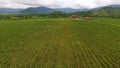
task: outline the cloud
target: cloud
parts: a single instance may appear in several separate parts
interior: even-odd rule
[[[102,6],[113,4],[120,4],[120,0],[0,0],[0,7],[16,8],[23,8],[34,7],[41,6],[45,6],[53,8],[61,8],[65,7],[76,8],[93,8],[97,7]]]

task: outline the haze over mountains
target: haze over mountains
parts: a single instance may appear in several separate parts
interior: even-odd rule
[[[22,13],[48,13],[55,12],[57,10],[53,9],[47,7],[41,6],[39,7],[33,7],[35,8],[32,7],[25,9],[19,12]]]
[[[25,9],[20,9],[8,8],[0,8],[0,13],[17,13],[23,10]]]
[[[108,9],[111,10],[109,9],[113,10],[113,8],[115,8],[120,9],[120,5],[107,5],[109,6],[105,6],[92,9],[82,8],[78,9],[70,8],[53,8],[55,9],[46,7],[43,6],[37,7],[32,7],[25,9],[20,9],[6,8],[0,8],[0,13],[49,13],[57,11],[66,12],[68,13],[73,12],[79,12],[93,10],[99,10],[105,7],[112,7]],[[107,8],[106,10],[108,10]],[[104,10],[105,10],[105,9],[104,8]]]
[[[25,9],[20,9],[6,8],[0,8],[0,13],[48,13],[58,11],[65,12],[69,12],[67,13],[72,12],[85,11],[90,10],[86,8],[79,9],[69,8],[54,8],[54,9],[42,6],[38,7],[32,7]]]

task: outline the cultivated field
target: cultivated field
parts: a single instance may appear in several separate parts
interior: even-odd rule
[[[120,19],[104,19],[84,20],[65,20],[60,19],[52,20],[46,20],[35,19],[31,20],[12,20],[0,21],[0,68],[120,68]]]

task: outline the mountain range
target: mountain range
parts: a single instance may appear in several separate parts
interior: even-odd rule
[[[46,7],[41,6],[39,7],[34,7],[36,8],[31,7],[23,10],[19,12],[22,13],[49,13],[57,11],[56,10]]]
[[[8,8],[0,8],[0,13],[17,13],[23,10],[25,9],[20,9]]]
[[[77,12],[84,11],[88,11],[90,9],[84,8],[80,9],[68,8],[55,8],[55,10],[63,12],[71,13],[72,12]]]
[[[32,8],[33,7],[29,8],[28,8],[19,12],[24,13],[49,13],[58,11],[63,12],[69,13],[74,12],[83,11],[87,11],[89,9],[85,8],[81,9],[67,8],[54,8],[54,9],[46,7],[40,6],[42,7],[38,7]]]
[[[105,6],[91,9],[84,8],[80,9],[68,8],[53,8],[55,9],[51,8],[50,8],[42,6],[38,7],[32,7],[25,9],[20,9],[6,8],[0,8],[0,13],[49,13],[57,11],[65,12],[69,13],[74,12],[81,12],[86,11],[97,10],[95,11],[102,9],[102,11],[104,7],[110,7],[112,8],[108,8],[110,9],[114,10],[112,9],[115,8],[120,9],[120,5],[107,5],[109,6]],[[106,10],[105,8],[104,10]],[[107,9],[107,10],[108,10],[108,9]]]

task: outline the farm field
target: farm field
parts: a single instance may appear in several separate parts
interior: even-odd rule
[[[35,19],[31,20],[12,20],[0,21],[0,68],[120,68],[120,19],[101,19],[85,20],[81,20],[55,19],[52,20],[48,19]]]

